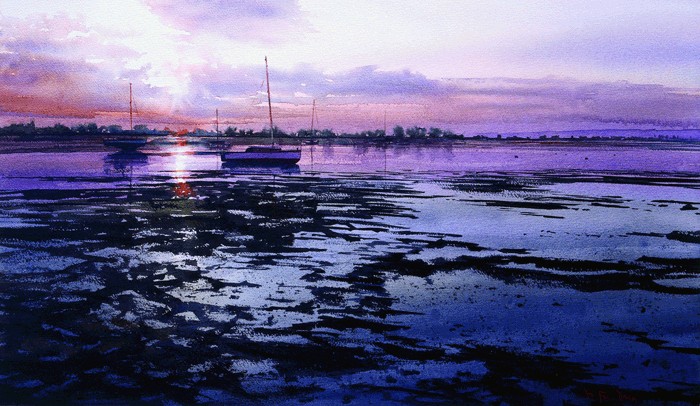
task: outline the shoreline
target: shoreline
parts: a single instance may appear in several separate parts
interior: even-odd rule
[[[276,143],[285,146],[300,146],[304,148],[331,146],[349,146],[366,148],[441,147],[474,147],[481,148],[510,146],[526,148],[571,147],[608,148],[645,147],[665,149],[683,149],[696,150],[700,145],[700,140],[682,139],[614,138],[572,138],[546,139],[504,138],[500,139],[480,137],[457,139],[434,138],[418,139],[366,138],[352,137],[315,138],[280,137],[275,139]],[[73,135],[69,136],[8,136],[0,137],[0,154],[36,152],[53,153],[57,152],[100,151],[110,151],[102,142],[108,136],[86,135]],[[237,147],[265,144],[269,143],[269,139],[260,137],[219,137],[224,144],[224,148],[210,148],[209,143],[217,138],[208,136],[147,136],[148,144],[141,150],[145,152],[173,145],[187,145],[221,151]]]

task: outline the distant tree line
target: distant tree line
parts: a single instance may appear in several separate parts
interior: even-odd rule
[[[37,127],[33,120],[28,123],[14,123],[0,128],[0,136],[60,136],[83,135],[94,135],[115,134],[124,133],[125,131],[120,125],[99,126],[95,123],[88,123],[80,124],[70,127],[57,123],[52,126],[46,127]],[[138,132],[153,133],[157,130],[151,130],[145,125],[135,125],[133,131]]]
[[[284,138],[288,137],[303,138],[371,138],[378,139],[387,137],[401,139],[437,138],[458,139],[464,138],[462,134],[457,134],[451,131],[433,127],[428,129],[416,126],[405,129],[401,126],[396,126],[390,134],[386,134],[384,130],[379,129],[375,130],[367,130],[353,133],[347,132],[343,132],[337,133],[330,129],[313,130],[307,129],[302,129],[295,132],[287,132],[277,127],[274,127],[274,136]],[[229,127],[223,132],[223,136],[230,137],[270,137],[269,129],[261,131],[256,131],[249,129],[239,129],[235,127]]]
[[[500,134],[493,136],[477,135],[469,137],[435,127],[428,128],[415,126],[405,128],[397,124],[389,134],[380,129],[355,132],[343,132],[337,133],[330,129],[313,130],[307,129],[302,129],[295,132],[286,132],[278,127],[274,127],[274,135],[278,138],[333,139],[363,139],[380,141],[384,140],[389,141],[428,140],[434,139],[455,140],[461,139],[482,140],[494,139],[499,140],[524,141],[531,140],[530,136],[512,135],[504,137]],[[0,136],[40,137],[45,136],[94,136],[132,133],[118,125],[99,126],[95,123],[78,124],[71,127],[58,123],[48,127],[37,127],[33,120],[28,123],[14,123],[0,128]],[[268,128],[259,131],[234,127],[230,126],[221,133],[200,129],[178,131],[148,129],[148,125],[135,125],[132,132],[150,135],[194,136],[255,137],[263,138],[271,136]],[[633,140],[680,140],[676,135],[656,135],[652,137],[624,136],[611,136],[603,137],[596,135],[569,135],[568,139],[556,134],[549,136],[545,135],[533,136],[533,140],[549,140],[553,141],[564,140]]]

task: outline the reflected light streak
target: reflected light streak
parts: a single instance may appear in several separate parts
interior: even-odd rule
[[[188,170],[187,165],[190,156],[193,155],[193,151],[190,146],[185,143],[178,143],[172,150],[174,158],[174,166],[173,170],[174,174],[174,178],[177,184],[174,188],[175,197],[184,198],[194,196],[194,191],[187,182],[190,174]]]

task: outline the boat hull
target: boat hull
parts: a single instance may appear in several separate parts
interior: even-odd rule
[[[227,149],[228,145],[226,141],[222,140],[212,140],[206,142],[207,147],[213,149],[220,149],[218,150]]]
[[[248,151],[242,152],[223,152],[221,155],[221,160],[227,163],[253,166],[254,165],[266,166],[285,165],[294,165],[301,159],[301,150],[291,150],[287,151],[252,152]]]
[[[146,145],[147,139],[119,139],[105,140],[104,145],[108,147],[118,148],[122,151],[135,151],[140,148]]]

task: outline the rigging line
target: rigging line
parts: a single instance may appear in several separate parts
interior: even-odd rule
[[[138,106],[136,102],[136,98],[133,97],[133,94],[132,96],[134,107],[134,112],[135,110],[136,114],[139,114],[139,110]]]
[[[265,83],[265,80],[262,80],[259,88],[257,92],[256,91],[257,97],[257,104],[262,104],[263,100],[262,101],[264,91],[263,91]]]
[[[133,96],[133,91],[131,97],[131,102],[133,105],[133,110],[134,114],[138,115],[139,113],[138,107],[136,103],[136,100]]]
[[[314,130],[314,126],[315,108],[315,99],[313,99],[312,107],[312,111],[311,128],[311,133],[313,137]]]

